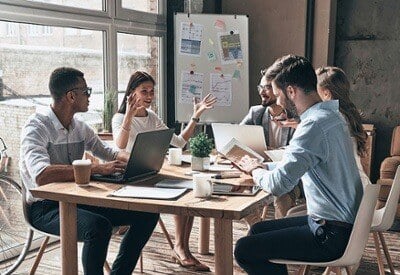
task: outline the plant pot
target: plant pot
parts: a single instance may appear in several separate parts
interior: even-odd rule
[[[192,170],[197,171],[202,171],[209,170],[210,164],[210,157],[206,157],[202,158],[203,157],[198,157],[192,156],[191,162],[191,166]]]

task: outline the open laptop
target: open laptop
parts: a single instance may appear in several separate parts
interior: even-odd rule
[[[268,158],[265,153],[267,149],[264,133],[262,126],[256,125],[244,125],[224,123],[212,123],[211,127],[212,126],[215,144],[216,150],[221,153],[222,148],[232,140],[232,138],[249,147],[260,155],[265,159],[269,159]]]
[[[139,133],[136,138],[135,142],[132,149],[128,163],[124,173],[118,173],[110,175],[105,175],[95,174],[90,177],[94,180],[117,183],[131,182],[144,177],[157,174],[161,168],[173,134],[175,129],[164,129],[166,130],[161,130]]]

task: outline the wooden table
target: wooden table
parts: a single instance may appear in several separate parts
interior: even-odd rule
[[[271,196],[262,191],[255,196],[213,196],[209,199],[194,198],[192,190],[176,200],[159,200],[110,197],[108,195],[115,190],[119,189],[122,185],[99,182],[91,182],[89,187],[80,187],[70,182],[48,184],[31,190],[33,197],[58,201],[60,202],[60,229],[62,261],[62,274],[74,275],[78,273],[77,240],[77,229],[76,224],[77,212],[76,208],[77,204],[81,204],[130,210],[183,215],[214,218],[215,270],[215,274],[233,274],[232,231],[232,221],[241,219],[267,203]],[[184,171],[189,171],[191,167],[173,166],[165,165],[158,175],[138,182],[138,185],[151,185],[165,178],[191,178],[184,175]]]

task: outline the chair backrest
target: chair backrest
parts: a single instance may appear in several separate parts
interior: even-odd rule
[[[383,208],[375,210],[371,230],[376,231],[385,231],[389,229],[393,224],[397,209],[400,193],[400,166],[398,166],[396,170],[395,176],[385,205]]]
[[[368,240],[372,219],[374,214],[374,210],[378,195],[380,186],[376,184],[369,184],[364,187],[364,193],[357,214],[350,238],[345,251],[342,257],[335,262],[335,266],[348,266],[353,265],[359,262],[363,254],[364,249]]]

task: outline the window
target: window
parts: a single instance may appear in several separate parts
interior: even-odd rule
[[[117,39],[118,51],[118,90],[120,91],[118,103],[118,107],[121,104],[130,76],[136,71],[140,70],[148,73],[153,77],[156,82],[155,93],[155,100],[153,101],[152,108],[158,114],[160,103],[160,97],[158,91],[159,83],[159,51],[160,39],[157,37],[153,37],[118,33]]]
[[[103,0],[84,0],[86,1],[78,0],[27,0],[25,1],[34,2],[39,2],[47,4],[52,4],[56,5],[73,7],[94,10],[104,10],[103,4]]]
[[[7,31],[6,36],[9,37],[16,37],[17,35],[18,29],[18,25],[14,23],[8,22],[6,25]]]
[[[122,8],[134,10],[141,11],[145,12],[158,13],[158,0],[122,0]]]

